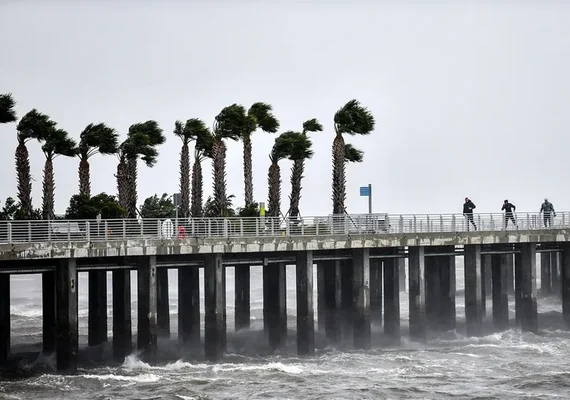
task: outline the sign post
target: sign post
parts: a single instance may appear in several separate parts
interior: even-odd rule
[[[363,197],[368,197],[368,213],[372,215],[372,185],[368,183],[368,186],[361,186],[360,189],[360,196]]]

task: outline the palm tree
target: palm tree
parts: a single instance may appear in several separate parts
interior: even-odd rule
[[[212,158],[212,153],[213,137],[212,133],[208,130],[197,136],[195,144],[195,161],[192,170],[192,179],[191,202],[190,212],[192,217],[201,217],[204,215],[203,208],[203,185],[202,162],[205,158]]]
[[[346,156],[345,143],[343,134],[356,135],[367,135],[373,131],[375,124],[374,118],[368,109],[364,107],[356,100],[351,100],[342,107],[335,113],[334,120],[335,136],[332,148],[333,168],[332,193],[333,207],[333,214],[343,214],[345,211],[346,187],[345,165],[346,161]]]
[[[183,217],[188,217],[190,214],[190,166],[189,143],[193,140],[197,140],[198,136],[211,135],[210,131],[202,120],[194,118],[187,120],[185,124],[181,121],[175,121],[174,134],[182,140],[182,147],[180,155],[180,193],[181,197],[179,211]]]
[[[18,119],[15,110],[15,105],[16,105],[15,101],[10,93],[5,94],[0,94],[0,123],[4,124],[5,123],[9,123],[14,122]]]
[[[244,194],[245,208],[253,203],[253,187],[252,164],[252,148],[251,135],[259,128],[265,132],[270,133],[276,133],[280,126],[279,122],[273,114],[271,105],[261,102],[257,102],[252,105],[247,112],[247,115],[239,118],[246,118],[247,121],[241,134],[241,139],[243,143],[244,184]]]
[[[281,191],[281,177],[280,168],[278,162],[292,155],[291,154],[292,143],[299,137],[299,133],[289,131],[280,135],[276,138],[269,157],[271,161],[268,173],[268,216],[277,219],[280,217]]]
[[[116,154],[118,150],[118,136],[113,128],[108,127],[102,123],[97,124],[89,124],[83,131],[80,136],[80,141],[77,150],[77,155],[80,159],[79,168],[79,194],[87,197],[91,197],[90,172],[89,158],[98,153],[105,155]]]
[[[303,124],[303,130],[302,134],[305,140],[297,140],[298,147],[292,149],[292,156],[289,158],[294,162],[291,171],[291,193],[289,197],[290,201],[289,214],[290,218],[296,218],[299,214],[299,206],[302,188],[301,184],[303,176],[305,159],[311,158],[313,154],[311,150],[312,143],[308,137],[307,133],[322,131],[323,127],[318,120],[313,118],[313,119],[305,121]]]
[[[42,143],[42,150],[46,158],[44,169],[43,184],[42,219],[50,220],[54,219],[55,185],[55,178],[53,168],[53,160],[61,155],[69,157],[75,156],[77,151],[77,143],[70,137],[66,131],[52,127],[43,136],[37,139]]]
[[[42,138],[46,136],[48,131],[55,129],[56,123],[50,119],[47,115],[41,113],[34,108],[22,117],[17,126],[17,135],[18,145],[15,152],[17,179],[17,196],[21,205],[22,213],[22,218],[31,219],[34,213],[31,194],[32,190],[32,178],[30,168],[29,153],[26,145],[29,140]]]
[[[117,180],[120,205],[127,210],[129,218],[136,218],[137,209],[136,205],[137,201],[137,161],[139,156],[149,168],[154,166],[157,160],[158,154],[157,146],[164,143],[166,139],[162,130],[155,121],[150,120],[143,123],[139,123],[131,125],[126,139],[119,147],[118,155],[119,161],[117,168]]]
[[[225,139],[238,140],[241,136],[245,129],[246,124],[252,121],[247,118],[244,106],[233,104],[222,109],[215,119],[213,131],[212,151],[213,185],[213,196],[212,209],[216,216],[223,217],[228,216],[227,198],[226,165],[226,148]]]

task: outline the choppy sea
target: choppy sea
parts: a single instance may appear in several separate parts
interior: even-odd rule
[[[262,331],[262,292],[261,269],[252,266],[252,329],[247,332],[231,333],[233,325],[233,268],[227,270],[228,355],[223,362],[216,364],[206,363],[198,356],[179,350],[177,342],[177,292],[176,271],[169,271],[172,339],[159,339],[160,364],[153,366],[144,363],[133,353],[120,364],[111,364],[110,342],[98,348],[87,348],[87,273],[80,273],[79,282],[80,369],[78,375],[66,376],[54,373],[54,357],[41,356],[41,275],[12,275],[12,351],[19,357],[14,371],[4,374],[0,381],[0,399],[72,399],[76,400],[147,399],[189,400],[194,399],[492,399],[570,399],[570,333],[563,329],[560,299],[556,296],[539,299],[539,322],[541,329],[538,334],[522,333],[515,328],[495,334],[490,319],[490,298],[487,305],[486,336],[468,339],[464,334],[463,271],[458,262],[457,279],[457,331],[430,338],[428,344],[421,345],[407,340],[408,301],[406,292],[401,294],[402,342],[399,347],[387,347],[383,342],[382,327],[373,326],[373,342],[371,351],[353,351],[346,342],[336,348],[327,346],[321,334],[316,335],[317,355],[307,358],[296,357],[295,332],[295,267],[287,267],[289,335],[286,350],[271,355]],[[133,326],[136,330],[136,285],[132,287]],[[111,292],[109,294],[109,338],[112,324]],[[514,319],[514,300],[510,299],[510,319]],[[131,277],[135,283],[136,271]]]

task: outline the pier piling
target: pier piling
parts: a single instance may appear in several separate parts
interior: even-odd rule
[[[47,271],[42,273],[42,336],[43,352],[46,354],[52,354],[56,349],[56,273],[54,269],[53,271]]]
[[[426,296],[425,273],[425,248],[418,246],[408,247],[409,260],[408,258],[409,294],[409,329],[410,339],[415,341],[422,342],[426,341]]]
[[[521,306],[520,310],[521,314],[520,322],[523,331],[529,331],[534,333],[538,332],[537,312],[536,265],[536,243],[519,243],[520,257],[519,256],[520,264],[520,300]]]
[[[140,256],[138,260],[138,316],[137,345],[138,349],[141,353],[143,359],[148,362],[155,362],[157,354],[157,338],[158,334],[157,313],[157,303],[158,297],[156,256]]]
[[[235,330],[237,331],[250,328],[250,276],[250,265],[236,265],[234,274],[235,280]]]
[[[501,254],[493,254],[492,259],[492,311],[494,326],[497,331],[503,331],[509,329],[509,319],[508,296],[507,280],[508,276],[507,271],[507,264],[502,262]]]
[[[77,370],[78,338],[78,304],[76,259],[63,259],[58,262],[56,269],[56,318],[57,322],[56,329],[56,364],[58,372],[75,373]]]
[[[483,308],[483,274],[481,250],[481,245],[464,245],[464,266],[465,288],[465,306],[466,332],[467,336],[480,336],[482,332]]]
[[[371,321],[372,323],[381,325],[383,318],[383,261],[379,259],[370,259],[370,305]]]
[[[370,349],[371,339],[370,302],[370,266],[369,249],[357,249],[353,251],[353,323],[354,345],[355,349]]]
[[[218,253],[217,254],[207,255],[204,258],[204,277],[205,299],[205,356],[208,361],[218,361],[223,357],[225,349],[225,334],[224,330],[225,328],[223,312],[225,301],[225,294],[223,282],[223,274],[222,255]]]
[[[296,255],[297,313],[297,349],[299,355],[313,355],[315,350],[315,332],[314,321],[313,298],[313,255],[311,250],[298,252]]]
[[[168,268],[158,268],[156,277],[157,285],[157,315],[158,337],[170,338],[170,317],[169,294]]]
[[[10,317],[10,275],[0,273],[0,367],[2,367],[7,361],[10,350],[10,332],[11,328]]]
[[[183,345],[196,347],[200,345],[200,295],[199,272],[199,268],[191,266],[178,267],[178,293],[179,297],[178,306],[178,330],[179,340]]]
[[[93,270],[88,272],[88,346],[97,346],[107,341],[107,274],[105,270]]]
[[[342,325],[340,320],[341,300],[342,293],[341,290],[341,261],[337,260],[326,261],[325,276],[325,300],[326,304],[325,329],[327,340],[333,343],[338,343],[342,338]]]
[[[567,330],[570,330],[570,245],[566,244],[562,253],[561,252],[562,258],[560,266],[561,267],[562,305],[563,320]]]
[[[540,263],[541,279],[541,283],[540,292],[542,296],[547,296],[551,295],[552,291],[552,287],[551,286],[552,282],[551,271],[551,252],[542,252],[540,255]]]
[[[113,338],[112,342],[113,352],[113,356],[116,361],[122,361],[132,352],[132,332],[131,299],[131,282],[130,269],[117,269],[112,271],[112,293],[113,315]]]
[[[400,343],[400,314],[399,281],[399,262],[397,258],[392,258],[384,260],[384,292],[385,296],[384,305],[384,333],[394,345]]]

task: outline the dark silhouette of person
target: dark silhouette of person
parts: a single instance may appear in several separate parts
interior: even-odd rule
[[[552,217],[556,215],[555,210],[553,204],[548,201],[548,198],[545,198],[544,201],[541,206],[540,213],[543,213],[544,222],[544,226],[547,227],[549,226],[552,227]]]
[[[477,230],[477,226],[474,222],[473,215],[473,211],[476,207],[474,203],[467,197],[466,196],[463,206],[463,213],[467,220],[467,229],[469,232],[470,228],[469,222],[473,225],[474,229]]]
[[[506,199],[504,202],[501,210],[505,210],[505,229],[507,228],[509,220],[512,220],[513,224],[517,229],[518,227],[516,221],[514,217],[514,211],[516,210],[516,206],[511,203]]]

